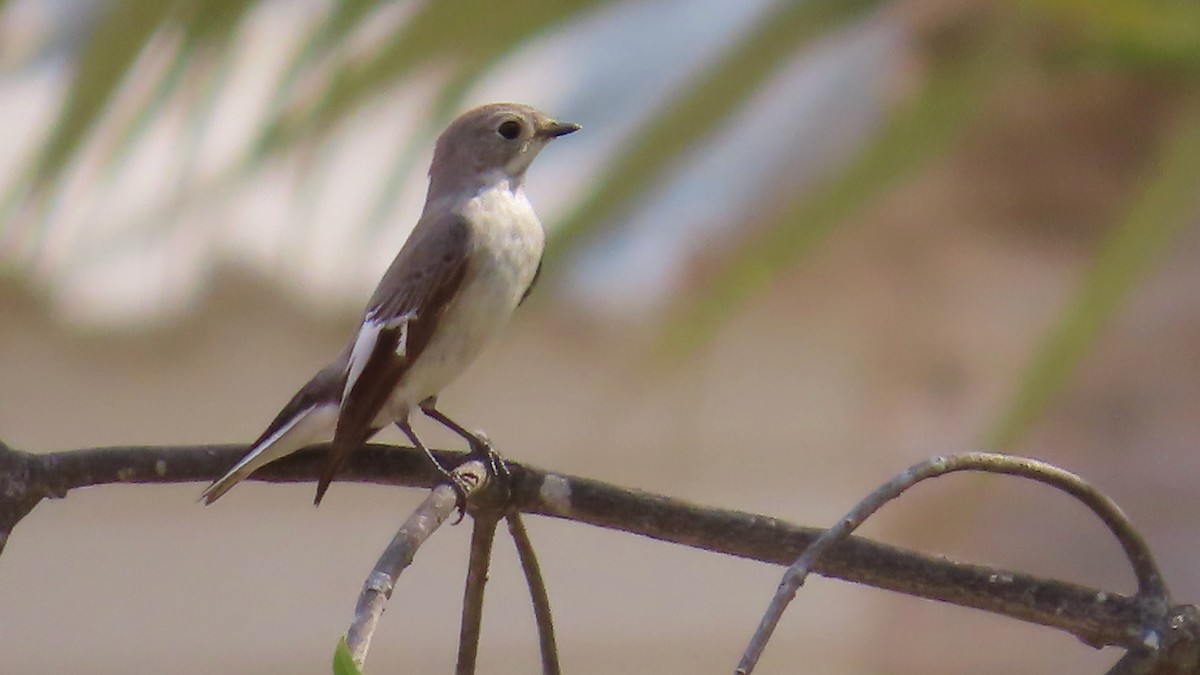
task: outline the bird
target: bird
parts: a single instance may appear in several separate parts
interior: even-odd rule
[[[318,506],[336,475],[354,451],[386,425],[395,424],[445,478],[452,477],[413,431],[409,415],[418,410],[468,441],[473,452],[491,448],[487,439],[462,427],[438,408],[437,397],[499,332],[527,296],[540,275],[546,233],[524,191],[526,170],[548,142],[581,129],[578,124],[556,120],[526,104],[494,103],[471,109],[453,120],[435,142],[425,206],[413,230],[369,299],[358,329],[338,355],[295,394],[237,463],[202,492],[201,501],[209,505],[259,468],[313,443],[331,441],[313,501]]]

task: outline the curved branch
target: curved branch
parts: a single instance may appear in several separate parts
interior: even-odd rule
[[[475,515],[471,539],[467,578],[465,584],[460,633],[459,648],[456,669],[457,675],[471,675],[475,673],[481,629],[485,586],[488,579],[494,540],[498,519],[494,513],[484,513]]]
[[[1140,535],[1116,504],[1076,475],[1037,460],[993,453],[973,452],[944,457],[938,456],[915,464],[882,485],[861,501],[837,523],[819,536],[788,569],[746,650],[735,672],[745,674],[752,672],[785,610],[821,555],[838,542],[844,540],[868,518],[889,502],[922,481],[958,471],[978,471],[1011,475],[1047,484],[1076,497],[1104,522],[1123,548],[1137,575],[1139,598],[1157,603],[1165,614],[1169,603],[1165,584],[1148,548]]]
[[[559,675],[561,671],[558,655],[549,597],[533,545],[519,512],[511,512],[506,517],[509,530],[514,541],[530,593],[537,627],[543,675]]]
[[[446,482],[435,486],[421,505],[410,515],[385,549],[366,581],[356,604],[355,616],[346,636],[346,642],[355,663],[360,669],[365,661],[372,637],[400,574],[411,564],[418,549],[450,516],[457,504],[458,494],[454,487]],[[455,469],[455,475],[474,475],[473,480],[463,481],[464,485],[475,487],[483,482],[484,470],[482,462],[467,462]]]

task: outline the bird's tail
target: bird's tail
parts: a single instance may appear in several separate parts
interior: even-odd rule
[[[294,452],[311,443],[330,438],[336,425],[339,409],[335,403],[311,406],[296,413],[256,442],[242,459],[223,476],[212,483],[199,498],[207,505],[212,503],[239,482],[264,465]]]

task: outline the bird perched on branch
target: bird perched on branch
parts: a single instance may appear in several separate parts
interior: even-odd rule
[[[488,443],[437,410],[437,396],[502,328],[536,281],[545,244],[545,232],[523,190],[524,174],[538,153],[553,139],[579,130],[579,125],[555,120],[528,106],[502,102],[478,107],[456,118],[438,138],[429,172],[430,181],[423,214],[369,301],[359,329],[336,359],[301,388],[236,465],[207,488],[201,498],[208,505],[263,465],[313,443],[333,440],[313,501],[319,504],[334,477],[352,452],[387,424],[395,424],[446,478],[450,475],[414,433],[408,418],[416,408],[467,440],[474,452],[491,451]]]

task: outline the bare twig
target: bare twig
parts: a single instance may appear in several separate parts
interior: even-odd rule
[[[822,575],[933,600],[971,607],[1066,631],[1092,646],[1112,645],[1133,648],[1143,644],[1144,627],[1160,621],[1162,614],[1157,602],[998,568],[962,563],[905,550],[852,536],[832,547],[813,567]],[[707,507],[597,481],[510,463],[513,479],[511,509],[627,532],[663,541],[779,565],[791,565],[824,530],[802,527],[762,515]],[[243,445],[208,445],[93,448],[42,454],[27,453],[0,447],[0,455],[24,468],[24,478],[5,476],[6,488],[0,494],[0,513],[27,513],[43,497],[64,497],[71,489],[113,483],[171,483],[210,480],[222,474],[246,452]],[[339,480],[427,488],[439,481],[423,456],[411,449],[369,443],[353,453]],[[256,472],[250,480],[274,482],[314,482],[323,466],[324,446],[318,445],[273,463]],[[461,461],[463,454],[438,452],[438,460],[451,466]]]
[[[1160,606],[1164,614],[1169,604],[1165,584],[1146,544],[1116,504],[1076,475],[1037,460],[990,453],[974,452],[945,457],[935,457],[912,466],[875,490],[807,548],[787,571],[744,654],[736,672],[743,675],[752,672],[784,611],[812,569],[818,558],[838,542],[844,540],[871,515],[884,505],[921,481],[957,471],[980,471],[1018,476],[1053,486],[1075,497],[1095,513],[1116,537],[1130,561],[1137,576],[1139,596]]]
[[[1140,599],[1000,568],[963,563],[917,553],[853,536],[833,547],[814,567],[822,575],[919,597],[979,609],[1069,632],[1091,646],[1130,646],[1138,643],[1142,625],[1158,612]],[[518,478],[514,507],[524,513],[536,513],[645,536],[654,539],[784,566],[789,565],[825,530],[798,526],[763,515],[698,506],[680,500],[585,479],[512,466]]]
[[[1,555],[14,527],[46,496],[61,496],[50,492],[32,474],[36,465],[31,459],[32,455],[14,450],[0,442],[0,553]]]
[[[433,487],[426,499],[406,520],[382,554],[367,579],[356,605],[354,620],[347,633],[346,641],[356,664],[361,668],[365,661],[371,640],[387,601],[391,596],[400,573],[410,565],[418,549],[455,509],[458,496],[455,488],[445,482]],[[487,473],[481,461],[469,461],[453,470],[469,493],[484,482]]]
[[[494,513],[486,512],[475,515],[470,547],[467,579],[465,585],[458,656],[456,672],[460,675],[473,675],[476,665],[481,629],[484,593],[490,567],[491,557],[498,519]]]
[[[549,597],[535,552],[522,518],[518,512],[511,512],[506,517],[509,530],[514,541],[530,592],[538,633],[543,675],[558,675],[562,672],[559,662]]]

